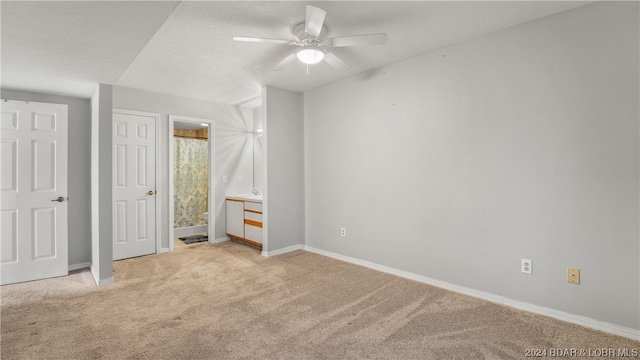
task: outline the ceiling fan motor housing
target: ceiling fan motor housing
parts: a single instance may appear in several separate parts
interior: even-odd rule
[[[305,44],[305,40],[310,40],[314,38],[305,33],[305,22],[303,22],[293,27],[292,33],[297,41],[305,45],[313,45],[311,44]],[[323,25],[318,38],[313,40],[318,44],[312,44],[317,46],[326,41],[327,35],[327,28]]]

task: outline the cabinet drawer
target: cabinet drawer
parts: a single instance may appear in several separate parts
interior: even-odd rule
[[[262,243],[262,229],[251,225],[245,224],[245,238],[252,241],[260,243]]]
[[[262,214],[249,211],[245,211],[244,214],[244,219],[247,220],[251,220],[257,222],[262,223]]]
[[[247,210],[254,211],[262,213],[262,204],[253,202],[245,201],[244,204],[244,209]]]

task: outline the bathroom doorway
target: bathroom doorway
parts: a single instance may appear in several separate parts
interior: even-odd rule
[[[174,249],[174,238],[179,237],[190,237],[193,241],[198,236],[209,236],[207,240],[200,237],[199,241],[215,242],[215,235],[214,203],[215,205],[214,172],[214,147],[215,132],[213,120],[203,119],[173,115],[169,115],[169,219],[170,251]],[[212,214],[210,220],[207,214]]]

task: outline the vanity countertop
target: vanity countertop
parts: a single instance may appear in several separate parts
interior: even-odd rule
[[[246,201],[262,203],[262,198],[263,200],[262,194],[254,195],[256,194],[241,194],[239,195],[227,195],[225,199],[236,200]]]

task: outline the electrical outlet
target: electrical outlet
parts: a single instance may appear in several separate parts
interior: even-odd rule
[[[580,284],[580,269],[576,268],[568,268],[567,277],[568,275],[568,282],[574,284]]]
[[[243,182],[243,177],[244,176],[240,175],[238,177],[238,182],[241,183]]]
[[[227,175],[222,175],[222,182],[225,183],[227,182]]]
[[[532,274],[532,261],[528,259],[521,259],[521,272],[524,273],[528,274]]]
[[[346,228],[342,228],[341,227],[340,232],[341,237],[344,237],[342,238],[346,237]]]

